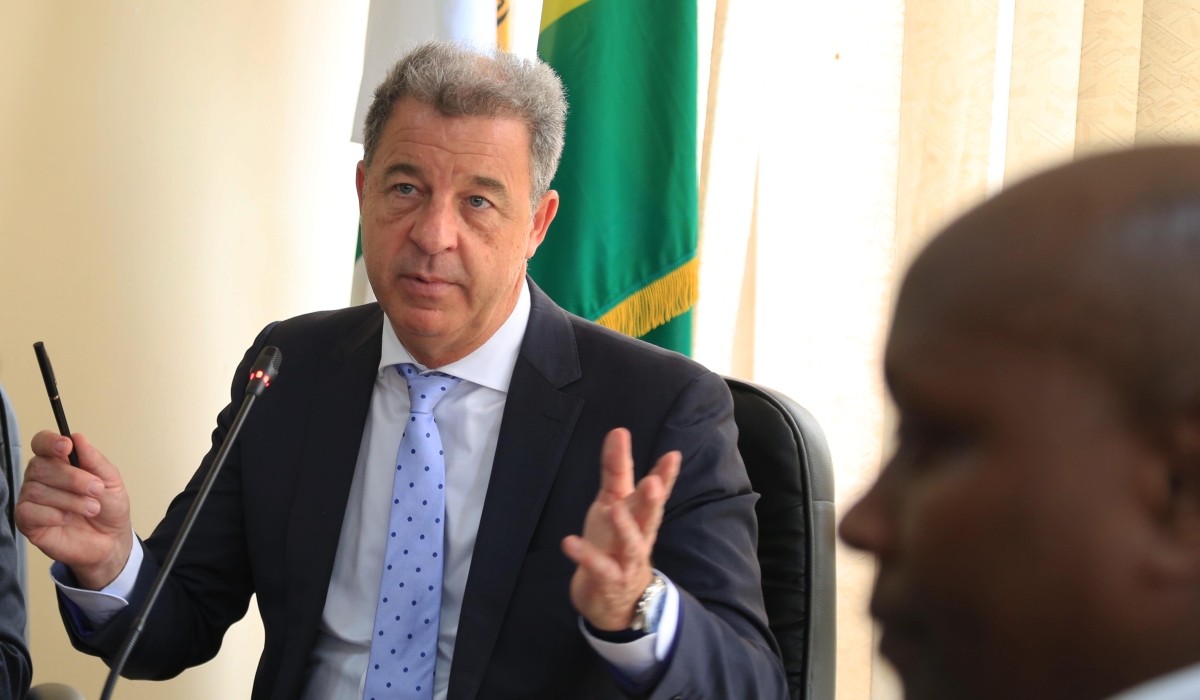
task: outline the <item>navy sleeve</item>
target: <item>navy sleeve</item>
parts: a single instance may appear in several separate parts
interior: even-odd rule
[[[681,392],[658,435],[654,455],[680,449],[683,456],[681,471],[668,502],[653,554],[655,567],[673,580],[680,592],[680,619],[673,651],[657,685],[648,694],[628,693],[631,697],[672,698],[679,696],[698,699],[755,698],[762,700],[784,700],[789,696],[779,648],[769,628],[762,594],[760,569],[757,557],[757,522],[753,506],[757,501],[738,450],[732,396],[721,377],[711,372],[699,376]]]

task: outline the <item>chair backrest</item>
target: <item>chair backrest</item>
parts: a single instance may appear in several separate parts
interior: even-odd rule
[[[0,488],[0,517],[5,518],[5,528],[13,524],[11,516],[21,485],[23,470],[21,458],[21,442],[14,409],[2,385],[0,385],[0,477],[4,484]],[[22,535],[13,526],[11,530],[16,539],[18,580],[25,597],[27,611],[29,601],[27,579],[27,567],[25,541]],[[25,635],[27,644],[29,636],[28,620],[27,616]]]
[[[736,424],[739,430],[738,446],[754,490],[761,495],[755,509],[759,528],[758,558],[762,571],[764,600],[770,626],[780,646],[792,700],[833,700],[835,685],[836,634],[835,531],[833,472],[827,443],[819,425],[808,411],[776,391],[740,380],[725,378],[734,399]]]

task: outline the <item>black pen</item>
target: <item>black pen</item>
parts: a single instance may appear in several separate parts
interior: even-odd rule
[[[38,362],[60,434],[70,439],[71,434],[60,398],[54,373],[43,343],[39,341],[33,345]],[[69,457],[69,461],[72,466],[79,467],[78,457],[72,440],[72,447]]]

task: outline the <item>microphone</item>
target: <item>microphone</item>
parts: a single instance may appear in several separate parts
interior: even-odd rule
[[[250,370],[250,377],[246,392],[247,396],[252,395],[256,397],[261,396],[272,380],[277,375],[282,359],[282,352],[273,346],[267,346],[261,352]]]
[[[242,404],[229,429],[168,553],[120,649],[111,667],[100,700],[110,700],[119,676],[144,628],[150,612],[153,607],[202,507],[255,400],[260,397],[277,374],[282,360],[282,353],[277,347],[269,346],[263,348],[250,370],[249,380]]]

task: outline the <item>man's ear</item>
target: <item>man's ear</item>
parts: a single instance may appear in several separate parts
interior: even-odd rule
[[[1200,407],[1177,418],[1166,435],[1167,459],[1162,462],[1151,479],[1151,505],[1160,527],[1160,556],[1156,557],[1159,573],[1178,583],[1186,583],[1193,587],[1200,586]]]
[[[529,237],[525,254],[526,259],[531,259],[545,238],[548,229],[556,215],[560,201],[559,194],[553,190],[549,190],[542,196],[538,206],[534,213]]]
[[[356,170],[356,187],[361,215],[364,194],[364,190],[367,174],[366,167],[364,161],[359,161]]]

